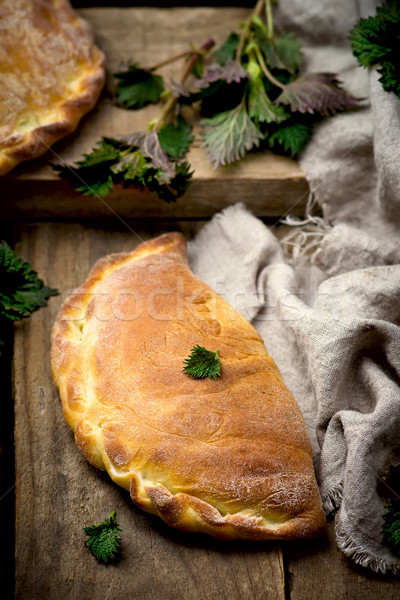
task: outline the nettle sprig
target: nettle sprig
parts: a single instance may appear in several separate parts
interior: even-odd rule
[[[219,351],[211,351],[199,345],[195,345],[191,350],[189,356],[184,360],[183,367],[183,372],[193,378],[198,379],[203,379],[207,377],[215,380],[221,376],[221,362],[219,356]]]
[[[344,90],[336,76],[331,73],[309,73],[301,76],[302,53],[300,43],[292,33],[275,31],[271,0],[258,0],[253,11],[241,26],[241,33],[231,32],[224,43],[205,61],[206,54],[215,42],[209,40],[202,46],[166,60],[148,69],[133,64],[115,74],[118,81],[116,92],[116,103],[128,109],[140,109],[149,104],[164,102],[164,107],[159,118],[149,124],[147,130],[115,139],[104,138],[91,153],[73,167],[55,166],[61,176],[67,178],[77,190],[85,194],[106,196],[116,183],[148,189],[170,203],[184,193],[189,186],[192,173],[185,158],[193,141],[190,126],[183,117],[189,106],[200,112],[201,143],[214,168],[242,159],[248,151],[267,148],[296,158],[310,139],[314,124],[322,118],[355,106],[358,100]],[[167,87],[158,70],[176,60],[186,60],[182,76],[178,82],[171,81]],[[193,75],[188,87],[187,77]]]
[[[10,324],[13,322],[21,320],[40,308],[46,306],[47,302],[50,297],[58,294],[58,290],[46,286],[33,269],[29,263],[23,261],[13,249],[3,240],[0,244],[0,348],[4,346]]]
[[[105,197],[116,184],[148,190],[155,193],[166,202],[173,202],[184,193],[189,185],[192,174],[189,163],[185,158],[192,142],[191,127],[182,116],[178,98],[179,91],[190,74],[198,72],[204,59],[205,54],[214,44],[213,40],[209,40],[197,50],[193,49],[187,52],[146,70],[132,64],[127,70],[115,73],[119,81],[116,91],[116,99],[119,104],[131,109],[139,109],[151,103],[157,103],[162,97],[165,103],[159,117],[149,123],[146,130],[114,138],[103,138],[90,153],[86,155],[73,166],[53,164],[53,168],[77,190],[85,195]],[[184,56],[187,60],[179,84],[173,84],[170,89],[165,89],[163,79],[154,72],[166,64]]]
[[[116,562],[120,556],[121,546],[120,542],[121,538],[119,534],[122,531],[115,517],[115,510],[113,510],[109,518],[105,519],[102,523],[86,527],[84,527],[84,531],[87,537],[85,544],[93,556],[100,562],[107,564]]]
[[[361,66],[368,68],[377,65],[377,71],[380,75],[379,79],[385,91],[394,93],[400,97],[400,65],[398,57],[400,53],[400,3],[396,0],[388,0],[376,9],[376,14],[364,19],[360,19],[351,32],[349,37],[354,54]]]
[[[216,95],[220,95],[221,91],[232,100],[232,106],[226,106],[227,110],[213,114],[201,121],[203,145],[210,160],[215,167],[230,163],[242,157],[249,151],[258,147],[267,148],[295,157],[299,155],[311,137],[313,124],[323,117],[354,106],[358,101],[342,88],[336,76],[331,73],[309,73],[301,76],[299,72],[302,62],[301,44],[291,32],[277,33],[274,27],[271,0],[259,0],[253,12],[242,26],[242,34],[231,33],[225,43],[214,56],[221,68],[219,80],[215,80],[216,65],[212,65],[207,69],[200,82],[203,87],[209,82],[207,104],[211,105],[211,85]],[[228,80],[226,73],[236,72],[236,78]]]

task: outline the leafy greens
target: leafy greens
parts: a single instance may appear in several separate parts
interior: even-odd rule
[[[398,58],[400,54],[400,3],[396,0],[387,0],[381,7],[376,8],[376,15],[360,20],[353,29],[349,38],[352,46],[353,52],[361,66],[368,68],[377,65],[377,71],[380,75],[380,81],[386,92],[393,92],[400,97],[400,63]]]

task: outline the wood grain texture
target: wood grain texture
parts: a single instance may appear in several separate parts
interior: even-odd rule
[[[76,449],[72,435],[63,418],[60,401],[50,374],[50,332],[60,303],[66,294],[85,279],[91,266],[100,257],[111,252],[129,250],[145,239],[166,231],[180,230],[189,238],[202,226],[202,222],[184,221],[179,222],[150,220],[145,223],[131,221],[129,230],[111,222],[92,228],[74,224],[54,224],[26,225],[20,229],[17,249],[50,285],[60,289],[60,296],[49,299],[49,305],[16,326],[14,365],[16,468],[16,597],[20,599],[77,599],[81,598],[159,600],[302,600],[340,600],[344,598],[386,600],[398,598],[398,579],[374,575],[370,571],[358,568],[337,549],[331,524],[326,536],[316,540],[281,543],[223,543],[206,536],[185,534],[169,528],[159,518],[140,512],[130,501],[128,493],[114,485],[107,476],[91,467]],[[123,556],[119,565],[106,567],[97,564],[84,547],[83,526],[102,521],[114,507],[123,530]]]
[[[21,233],[17,251],[46,279],[46,283],[61,290],[60,296],[50,299],[48,307],[39,311],[16,327],[14,366],[15,388],[16,490],[16,597],[21,599],[106,598],[153,600],[161,599],[194,600],[284,599],[284,573],[282,555],[279,545],[274,543],[219,542],[207,536],[185,534],[169,528],[158,518],[143,513],[134,507],[127,492],[112,484],[108,477],[90,466],[76,449],[72,434],[64,420],[57,391],[51,380],[49,355],[50,347],[50,333],[60,302],[67,292],[83,281],[95,260],[108,252],[129,250],[138,244],[138,239],[128,229],[120,232],[86,228],[78,225],[44,225],[26,226]],[[83,526],[103,521],[114,507],[123,530],[123,557],[118,566],[99,566],[84,546]],[[200,225],[189,222],[156,224],[137,234],[144,239],[163,231],[180,229],[190,237]]]
[[[308,185],[297,162],[286,157],[275,155],[268,151],[249,155],[237,164],[213,169],[200,146],[198,130],[195,126],[196,138],[188,159],[195,172],[192,185],[184,196],[170,207],[151,194],[130,190],[117,189],[104,200],[92,199],[73,193],[68,185],[60,181],[49,165],[49,161],[73,162],[89,151],[102,136],[114,136],[144,129],[159,109],[153,106],[137,111],[126,110],[115,106],[111,93],[104,90],[102,99],[92,113],[84,118],[75,133],[57,144],[42,158],[20,167],[0,180],[0,191],[3,217],[30,218],[105,216],[110,214],[109,206],[123,216],[139,216],[208,217],[228,204],[242,200],[259,216],[281,216],[289,212],[296,215],[303,215],[308,195]],[[107,56],[108,89],[113,90],[116,84],[111,74],[121,68],[122,64],[133,61],[149,67],[185,50],[193,43],[198,46],[211,37],[218,43],[248,15],[248,9],[242,8],[121,8],[81,9],[80,14],[91,23],[97,42]],[[171,77],[179,79],[180,63],[164,67],[162,72],[167,82]],[[189,108],[186,117],[196,126],[198,114]]]
[[[392,575],[378,575],[364,568],[356,566],[354,562],[346,558],[336,545],[333,523],[329,523],[326,535],[314,541],[296,542],[284,545],[284,553],[288,566],[288,587],[290,600],[308,600],[312,599],[337,600],[347,599],[352,600],[397,600],[399,596],[400,585],[399,578]]]

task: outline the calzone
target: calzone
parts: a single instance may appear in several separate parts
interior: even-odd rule
[[[105,81],[104,55],[95,45],[87,23],[74,12],[68,0],[0,0],[0,175],[5,174],[22,161],[30,160],[46,152],[53,143],[75,130],[82,116],[94,107]]]
[[[52,372],[59,390],[66,420],[74,432],[77,446],[91,464],[108,472],[113,481],[129,491],[133,502],[144,510],[158,515],[171,526],[182,530],[207,533],[221,539],[289,539],[315,536],[321,532],[325,522],[313,468],[311,447],[301,413],[257,331],[219,295],[191,272],[187,259],[185,239],[178,233],[170,233],[143,243],[131,252],[106,256],[95,264],[86,281],[67,298],[60,310],[52,332]],[[195,344],[219,353],[222,371],[219,378],[194,379],[183,372],[183,364]]]

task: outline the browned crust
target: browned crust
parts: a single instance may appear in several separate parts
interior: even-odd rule
[[[75,131],[82,117],[95,107],[105,82],[105,55],[93,44],[93,36],[89,25],[74,12],[67,0],[59,0],[59,8],[60,18],[65,18],[78,24],[92,42],[93,54],[93,64],[87,68],[87,73],[90,69],[90,74],[86,75],[83,68],[78,94],[74,98],[70,98],[58,105],[59,117],[56,122],[46,124],[24,133],[19,132],[15,136],[15,142],[0,149],[0,176],[6,174],[22,162],[36,158],[47,152],[54,143]]]
[[[181,530],[206,533],[223,540],[234,539],[261,540],[307,538],[319,535],[326,525],[313,470],[311,448],[300,413],[284,384],[278,370],[268,355],[254,358],[254,365],[261,359],[266,369],[271,369],[270,385],[275,386],[282,406],[283,416],[273,415],[272,438],[281,418],[288,441],[285,437],[268,441],[269,454],[267,459],[256,450],[252,476],[263,471],[265,463],[272,463],[273,469],[260,506],[254,506],[246,492],[238,505],[216,501],[214,506],[207,492],[201,497],[185,491],[187,483],[171,483],[171,489],[158,480],[158,474],[165,457],[171,456],[165,443],[158,450],[158,465],[155,471],[147,469],[134,471],[129,467],[132,448],[124,437],[123,429],[126,412],[92,398],[84,383],[85,364],[80,349],[80,322],[84,323],[90,312],[90,302],[98,285],[120,269],[145,262],[147,257],[161,256],[172,265],[178,264],[188,271],[185,239],[179,234],[166,234],[141,245],[132,252],[107,256],[96,263],[90,273],[86,282],[71,294],[61,308],[52,332],[52,368],[54,379],[59,389],[66,420],[75,433],[75,440],[79,449],[91,464],[100,469],[106,470],[115,482],[129,491],[133,502],[145,511],[159,515],[168,525]],[[230,384],[229,364],[226,365],[225,381]],[[240,360],[234,368],[235,373],[245,368]],[[254,329],[254,344],[258,344],[261,339]],[[212,382],[216,392],[224,382]],[[241,453],[240,440],[233,451]],[[247,323],[247,333],[253,328]],[[194,479],[202,474],[197,470]]]

